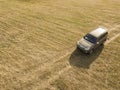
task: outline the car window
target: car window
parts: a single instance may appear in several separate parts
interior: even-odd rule
[[[97,38],[90,34],[88,34],[84,36],[84,39],[92,43],[96,43],[97,42]]]

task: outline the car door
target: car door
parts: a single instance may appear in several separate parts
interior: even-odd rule
[[[98,41],[100,45],[105,41],[106,37],[106,33],[102,35],[101,34],[99,41]]]

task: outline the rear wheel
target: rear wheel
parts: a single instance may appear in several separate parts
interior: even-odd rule
[[[79,49],[79,46],[77,44],[76,49]]]
[[[103,45],[104,45],[105,41],[106,43],[106,38],[103,42],[103,43],[100,44]]]

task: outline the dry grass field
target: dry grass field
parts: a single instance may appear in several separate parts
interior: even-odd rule
[[[0,0],[0,90],[120,90],[120,0]],[[85,34],[90,31],[99,27],[99,26],[103,26],[109,29],[109,38],[105,44],[105,45],[100,47],[94,51],[92,55],[86,55],[82,53],[76,49],[76,42]]]

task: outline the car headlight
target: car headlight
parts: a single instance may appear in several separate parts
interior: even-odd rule
[[[89,50],[90,48],[91,47],[86,47],[85,50]]]

